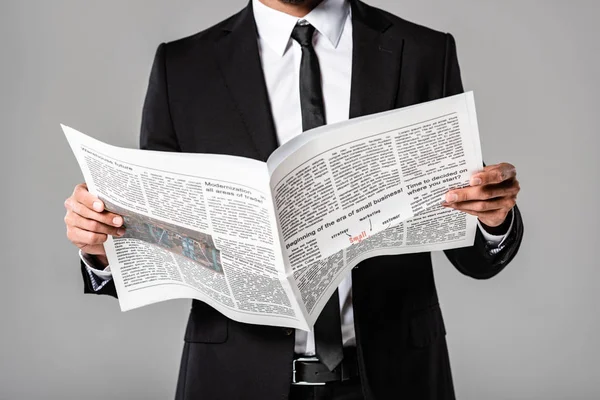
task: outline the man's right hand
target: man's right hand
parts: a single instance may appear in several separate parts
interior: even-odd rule
[[[103,244],[107,239],[108,235],[121,236],[126,232],[123,226],[123,218],[117,214],[111,213],[105,210],[103,202],[96,196],[89,193],[86,184],[80,184],[75,187],[73,194],[66,200],[64,204],[67,211],[64,219],[65,221],[68,239],[85,253],[96,256],[99,262],[104,266],[108,265],[108,261],[106,255]]]

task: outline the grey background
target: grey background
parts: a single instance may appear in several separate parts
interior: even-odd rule
[[[189,301],[172,301],[121,314],[114,299],[83,295],[76,250],[64,237],[63,202],[82,177],[58,125],[63,122],[114,145],[136,147],[143,98],[156,45],[202,30],[240,9],[246,1],[139,0],[133,1],[2,1],[0,7],[0,120],[2,132],[0,165],[2,174],[1,216],[0,349],[0,399],[164,399],[173,397]],[[599,28],[600,3],[592,1],[371,0],[373,4],[411,20],[455,34],[466,88],[475,90],[485,159],[489,163],[508,161],[516,164],[523,189],[518,201],[525,219],[526,234],[520,254],[504,272],[490,281],[474,281],[461,276],[441,254],[434,255],[436,277],[446,321],[457,394],[460,399],[600,399],[600,348],[598,338],[600,315],[594,294],[600,277],[597,258],[599,213],[598,98],[600,61]]]

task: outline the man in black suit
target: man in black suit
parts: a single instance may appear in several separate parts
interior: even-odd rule
[[[238,155],[264,161],[277,146],[308,128],[457,94],[463,91],[453,37],[409,22],[356,0],[253,0],[241,12],[196,35],[158,46],[144,106],[140,143],[142,149]],[[326,333],[311,336],[290,329],[244,324],[230,320],[202,302],[193,301],[187,328],[176,397],[180,399],[391,399],[454,399],[454,393],[443,323],[434,282],[430,253],[377,257],[362,262],[339,289],[339,310],[318,319]],[[448,192],[444,206],[478,216],[480,224],[473,247],[445,251],[450,261],[461,273],[476,279],[489,279],[501,271],[515,256],[522,239],[523,223],[515,202],[519,187],[514,166],[506,163],[489,166],[471,178],[471,187]],[[87,293],[116,295],[102,244],[108,235],[123,236],[122,218],[105,210],[102,202],[88,192],[85,185],[78,185],[66,204],[67,237],[81,249],[83,276]],[[340,348],[325,348],[326,336],[333,332]],[[329,351],[340,355],[333,365],[325,360]],[[325,385],[295,385],[299,379]],[[305,362],[297,359],[317,354],[318,359]]]

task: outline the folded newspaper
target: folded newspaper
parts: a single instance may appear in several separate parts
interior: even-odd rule
[[[359,262],[375,256],[441,250],[473,245],[477,218],[441,206],[443,196],[449,189],[466,186],[472,174],[483,168],[474,99],[471,92],[456,96],[321,127],[303,133],[277,149],[266,162],[235,156],[162,152],[119,148],[105,144],[63,125],[63,130],[76,157],[90,191],[104,201],[106,208],[124,217],[126,232],[123,237],[109,237],[105,245],[122,311],[170,299],[193,298],[207,303],[228,317],[241,322],[311,330],[320,312],[339,284]]]

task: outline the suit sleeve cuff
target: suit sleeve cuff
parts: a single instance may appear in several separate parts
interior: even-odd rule
[[[109,266],[103,269],[97,268],[96,261],[94,258],[84,253],[80,249],[79,254],[80,258],[84,264],[87,273],[90,279],[92,289],[96,292],[103,288],[106,284],[112,280],[112,274]]]
[[[509,218],[510,218],[510,223],[505,233],[500,235],[491,233],[489,233],[479,220],[477,222],[480,230],[484,238],[490,247],[499,248],[503,247],[504,242],[509,235],[512,229],[514,221],[514,212],[511,210]]]

